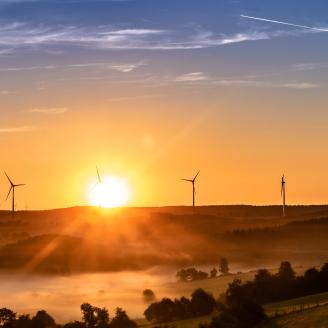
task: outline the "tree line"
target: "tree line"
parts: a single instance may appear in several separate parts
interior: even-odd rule
[[[88,303],[81,304],[82,320],[80,321],[76,321],[61,325],[56,324],[55,319],[43,310],[37,312],[32,318],[28,315],[18,315],[10,309],[4,308],[0,309],[0,327],[7,328],[136,328],[137,324],[129,318],[126,312],[122,308],[117,308],[115,316],[110,320],[108,309],[95,307]]]
[[[260,304],[285,300],[293,298],[301,297],[328,291],[328,263],[324,264],[319,270],[315,268],[311,268],[305,271],[304,275],[296,276],[295,272],[290,263],[286,261],[281,263],[278,271],[275,275],[264,269],[258,270],[253,281],[249,281],[242,283],[240,279],[235,279],[229,286],[226,294],[227,300],[240,299],[251,299]]]
[[[220,273],[220,275],[225,275],[229,274],[230,271],[229,264],[228,260],[226,258],[222,258],[221,260],[220,258],[218,269],[214,268],[209,273],[193,268],[182,269],[176,273],[176,277],[179,281],[183,282],[199,280],[202,280],[210,278],[215,278],[219,275],[217,274]]]

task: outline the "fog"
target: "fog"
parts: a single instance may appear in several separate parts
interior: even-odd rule
[[[116,307],[121,307],[125,309],[132,318],[140,318],[147,305],[143,301],[142,296],[142,292],[145,288],[149,288],[153,289],[158,297],[162,297],[170,293],[168,288],[163,285],[170,280],[174,280],[174,275],[162,274],[150,272],[128,272],[104,274],[87,274],[67,276],[43,276],[21,275],[0,275],[0,290],[1,306],[9,308],[19,313],[23,313],[34,314],[37,310],[44,309],[52,315],[59,322],[66,322],[70,320],[76,320],[81,318],[80,310],[80,306],[84,301],[100,307],[105,307],[109,309],[111,316]]]

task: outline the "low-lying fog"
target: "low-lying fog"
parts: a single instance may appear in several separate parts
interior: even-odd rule
[[[155,292],[156,298],[190,296],[195,289],[201,287],[213,292],[217,296],[225,290],[228,283],[234,279],[235,275],[219,278],[214,281],[210,279],[186,283],[180,283],[176,281],[174,270],[157,269],[146,271],[124,272],[97,274],[87,274],[64,276],[13,275],[0,275],[0,291],[1,307],[7,307],[18,313],[35,314],[36,310],[44,309],[60,323],[81,319],[80,304],[87,302],[99,307],[106,307],[112,316],[116,307],[121,307],[126,310],[131,318],[142,318],[144,310],[149,306],[143,301],[142,292],[148,287]],[[243,274],[243,278],[251,278],[253,273]],[[206,271],[211,268],[201,268]]]
[[[171,296],[166,294],[163,283],[173,280],[171,275],[155,274],[151,272],[127,272],[125,273],[97,274],[89,274],[66,276],[40,276],[18,275],[0,275],[0,290],[1,306],[10,308],[16,312],[34,314],[37,310],[44,309],[50,314],[59,322],[66,322],[72,320],[76,320],[81,318],[80,305],[85,302],[101,307],[107,307],[112,315],[116,307],[121,307],[125,309],[131,317],[136,318],[141,316],[147,305],[143,302],[142,295],[143,290],[147,288],[153,289],[158,297]]]

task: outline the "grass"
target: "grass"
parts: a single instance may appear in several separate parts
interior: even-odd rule
[[[328,327],[328,305],[318,307],[295,313],[291,313],[287,315],[272,320],[268,323],[262,325],[257,328],[323,328]]]
[[[317,305],[322,305],[328,303],[328,293],[322,293],[318,294],[288,300],[264,305],[264,309],[268,316],[273,316],[276,314],[282,314],[300,310],[301,307],[307,308],[308,307],[313,307]]]
[[[138,327],[149,328],[156,326],[157,327],[164,327],[165,325],[170,328],[198,328],[200,324],[209,323],[211,320],[212,316],[206,316],[204,317],[194,318],[190,319],[172,322],[165,324],[161,325],[157,324],[151,324],[149,323],[145,320],[137,320]]]

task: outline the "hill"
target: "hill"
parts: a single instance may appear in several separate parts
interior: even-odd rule
[[[306,310],[299,312],[289,314],[276,319],[269,323],[262,325],[257,328],[307,328],[312,327],[317,328],[323,328],[328,327],[328,305],[324,305],[326,306],[322,306]]]
[[[200,266],[207,270],[212,266],[216,265],[221,257],[228,257],[233,271],[248,271],[253,268],[266,267],[277,267],[282,260],[289,260],[296,266],[302,265],[309,266],[325,262],[328,248],[328,242],[326,238],[328,231],[328,206],[296,206],[288,207],[288,216],[283,218],[279,214],[282,209],[278,206],[247,206],[207,206],[194,208],[188,207],[133,208],[113,209],[109,210],[89,207],[81,207],[44,211],[31,211],[17,212],[14,217],[8,212],[0,212],[0,270],[20,270],[41,253],[43,257],[39,265],[34,266],[34,271],[47,272],[86,272],[132,270],[141,270],[164,266],[174,270],[189,266]],[[83,263],[87,255],[89,264]]]

